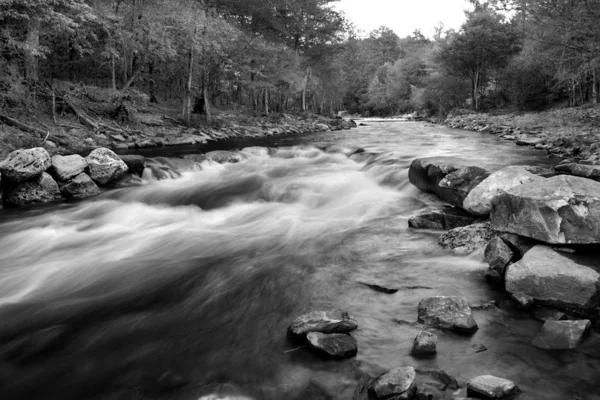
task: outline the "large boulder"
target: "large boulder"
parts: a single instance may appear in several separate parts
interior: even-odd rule
[[[415,159],[411,164],[409,170],[409,182],[423,191],[438,194],[439,190],[439,183],[450,173],[455,171],[461,167],[465,166],[465,161],[460,159],[449,157],[431,157]]]
[[[99,189],[95,182],[85,173],[81,173],[72,179],[61,187],[61,191],[64,196],[68,198],[81,199],[88,198],[96,195],[100,193]]]
[[[24,182],[40,176],[44,172],[51,166],[51,159],[49,154],[44,148],[32,148],[30,149],[16,150],[9,154],[7,158],[0,163],[0,171],[3,177],[13,182]]]
[[[86,158],[89,165],[89,175],[94,181],[100,184],[105,184],[118,178],[128,171],[128,167],[112,150],[104,148],[99,148],[92,151]]]
[[[490,375],[484,375],[471,379],[467,385],[467,396],[477,396],[477,398],[488,399],[499,399],[510,398],[520,393],[520,389],[512,381]]]
[[[61,198],[61,194],[58,185],[50,175],[45,172],[32,180],[17,184],[9,189],[7,191],[3,197],[4,204],[8,206],[20,206],[35,203],[42,203],[55,201]]]
[[[453,229],[441,236],[438,240],[439,245],[452,251],[457,254],[468,254],[482,247],[487,246],[491,239],[494,237],[495,233],[490,227],[490,222],[483,222]]]
[[[438,196],[449,203],[462,208],[464,201],[471,191],[490,175],[490,172],[483,168],[475,166],[467,166],[458,169],[445,176],[438,184]]]
[[[590,330],[591,326],[591,322],[587,320],[565,321],[547,320],[538,334],[534,339],[532,343],[536,347],[544,349],[574,349],[583,341]]]
[[[64,182],[84,172],[88,165],[87,161],[79,155],[75,154],[66,156],[57,155],[52,157],[52,170],[56,178],[60,181]]]
[[[565,254],[559,253],[546,246],[539,245],[534,247],[518,262],[508,266],[505,277],[507,291],[522,304],[530,304],[534,302],[544,305],[549,305],[564,308],[586,308],[592,306],[591,302],[597,294],[600,275],[597,271],[598,267],[591,268],[582,264],[581,260],[575,261]]]
[[[134,174],[138,176],[142,176],[144,168],[146,167],[146,160],[144,156],[138,155],[121,155],[120,157],[127,166],[129,172]]]
[[[490,214],[492,199],[499,194],[514,187],[535,181],[545,179],[531,173],[523,167],[519,166],[511,166],[492,173],[469,192],[461,206],[470,213],[477,216],[486,217]]]
[[[326,311],[314,311],[303,315],[295,319],[288,328],[288,336],[295,337],[302,336],[310,332],[333,333],[343,333],[351,331],[357,328],[357,321],[346,312],[341,310],[330,310]]]
[[[571,175],[587,178],[595,180],[600,181],[600,165],[588,165],[582,164],[570,163],[556,166],[555,170],[560,172],[564,172]]]
[[[370,386],[368,391],[370,397],[377,399],[392,399],[396,400],[413,399],[417,391],[416,374],[414,367],[401,367],[392,370],[378,377]]]
[[[558,176],[515,187],[495,197],[492,202],[491,215],[491,225],[494,230],[513,233],[553,244],[581,244],[600,243],[600,183],[588,179],[570,176]]]
[[[455,296],[437,296],[424,299],[418,304],[418,322],[434,327],[470,333],[475,332],[478,328],[477,324],[473,317],[468,301],[464,298]]]
[[[428,209],[417,215],[410,218],[408,222],[409,227],[418,229],[448,230],[473,224],[477,219],[459,208],[447,206],[442,208]]]
[[[349,335],[337,333],[327,334],[316,332],[311,332],[307,334],[307,338],[310,348],[314,351],[324,356],[339,359],[352,357],[357,354],[357,344],[355,339]]]
[[[487,246],[484,253],[485,258],[490,268],[498,273],[502,277],[504,277],[506,268],[510,262],[514,259],[515,255],[514,253],[504,240],[499,237],[494,237]]]

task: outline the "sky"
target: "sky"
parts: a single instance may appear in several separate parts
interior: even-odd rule
[[[465,20],[464,10],[472,8],[467,0],[340,0],[332,4],[335,8],[344,12],[349,20],[353,22],[356,27],[367,33],[384,25],[390,28],[401,37],[410,35],[419,27],[425,36],[432,37],[434,32],[434,27],[441,21],[446,28],[458,29]]]

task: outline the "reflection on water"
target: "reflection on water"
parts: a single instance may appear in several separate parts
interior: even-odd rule
[[[241,163],[223,165],[191,157],[184,159],[155,154],[143,186],[110,191],[92,201],[4,216],[0,231],[0,398],[198,399],[215,393],[253,399],[311,399],[314,386],[338,399],[350,399],[362,370],[373,375],[401,365],[446,369],[462,382],[483,372],[514,379],[532,399],[598,399],[598,337],[573,352],[544,352],[529,345],[541,324],[503,304],[501,293],[494,292],[484,283],[481,253],[462,258],[437,248],[435,233],[409,231],[406,219],[432,202],[407,183],[407,167],[415,156],[456,155],[488,164],[536,163],[541,154],[496,143],[493,137],[410,123],[379,125],[347,132],[315,135],[302,138],[277,138],[258,144],[278,149],[255,148],[242,151]],[[474,305],[497,299],[502,307],[474,311],[481,330],[469,337],[439,331],[438,357],[419,361],[407,355],[419,327],[398,321],[415,321],[418,300],[430,295],[464,295]],[[285,339],[286,326],[300,313],[333,306],[348,310],[359,320],[357,360],[342,362],[324,361]],[[358,282],[376,283],[402,289],[392,295],[377,292]],[[489,350],[475,354],[471,345],[483,345]],[[248,144],[231,142],[225,148]]]

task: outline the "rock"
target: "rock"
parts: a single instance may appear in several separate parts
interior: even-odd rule
[[[3,198],[4,204],[8,206],[20,206],[35,203],[44,203],[59,200],[61,197],[60,191],[58,185],[50,175],[44,172],[33,180],[20,183],[9,189]]]
[[[120,157],[127,166],[128,167],[128,171],[139,176],[141,176],[145,167],[146,167],[145,157],[140,155],[121,155]]]
[[[564,313],[558,310],[545,307],[535,309],[534,313],[534,317],[539,320],[542,321],[552,320],[557,321],[561,320],[566,319]]]
[[[479,397],[483,396],[484,399],[502,399],[517,395],[521,390],[511,381],[490,375],[484,375],[471,379],[467,385],[467,396],[475,395]]]
[[[411,355],[416,356],[424,356],[433,355],[437,352],[436,348],[438,339],[436,335],[430,333],[425,331],[421,331],[414,340],[413,345],[411,352]]]
[[[393,294],[398,293],[399,289],[390,288],[383,286],[379,284],[369,283],[363,282],[359,282],[359,283],[368,287],[378,292],[388,294]]]
[[[241,152],[250,156],[261,157],[268,157],[272,153],[271,149],[267,148],[268,147],[250,146],[252,147],[247,147],[242,149]]]
[[[461,205],[465,210],[474,215],[486,217],[490,214],[492,199],[499,194],[507,190],[520,185],[538,180],[544,179],[533,174],[521,166],[512,166],[504,168],[491,174],[478,185],[471,190]]]
[[[561,321],[547,320],[544,324],[541,330],[532,342],[532,345],[544,349],[574,349],[583,341],[590,330],[591,324],[590,320]]]
[[[482,223],[478,223],[463,227],[453,229],[438,238],[438,244],[444,248],[448,248],[457,254],[469,254],[477,249],[488,245],[488,244],[495,234],[490,228],[490,222],[486,222]]]
[[[0,163],[0,171],[3,177],[13,182],[20,183],[38,177],[51,166],[51,159],[49,154],[44,148],[33,148],[29,149],[16,150],[9,154],[7,158]]]
[[[408,223],[409,227],[418,229],[448,230],[473,224],[477,219],[459,208],[447,206],[442,208],[427,210],[409,219]]]
[[[68,198],[82,199],[94,196],[100,193],[100,191],[98,187],[92,179],[85,173],[81,173],[61,187],[61,191],[64,196]]]
[[[574,261],[566,255],[558,253],[546,246],[538,245],[530,250],[520,261],[509,266],[506,271],[506,290],[516,299],[523,301],[540,303],[563,308],[568,307],[586,308],[597,292],[596,284],[600,278],[600,274],[595,270]]]
[[[288,327],[288,335],[293,337],[302,336],[310,332],[333,333],[343,333],[351,331],[357,328],[357,321],[346,312],[341,310],[331,310],[327,311],[314,311],[299,317]]]
[[[464,201],[471,191],[474,188],[478,185],[490,175],[490,172],[482,168],[474,166],[469,166],[465,167],[462,167],[446,175],[438,184],[438,194],[440,198],[456,206],[462,207]]]
[[[207,158],[213,161],[221,164],[228,163],[237,163],[243,160],[245,158],[239,153],[228,151],[212,151],[205,154]]]
[[[461,332],[471,333],[476,331],[478,327],[472,315],[468,302],[465,298],[453,296],[437,296],[424,299],[418,304],[418,322],[437,328],[449,329]]]
[[[426,370],[417,370],[418,373],[426,375],[432,378],[438,382],[442,384],[442,390],[448,390],[446,389],[457,390],[461,387],[460,386],[455,378],[446,371],[442,369],[430,369]]]
[[[493,237],[484,252],[486,261],[488,262],[490,269],[497,272],[502,277],[504,277],[506,267],[514,258],[514,253],[504,241],[499,237]]]
[[[500,233],[498,236],[503,239],[506,244],[511,248],[515,255],[515,260],[521,259],[529,250],[539,244],[541,243],[532,239],[520,236],[515,234],[505,233]]]
[[[318,353],[333,358],[347,358],[355,356],[357,353],[357,345],[356,340],[349,335],[337,333],[325,334],[318,332],[311,332],[307,334],[308,342],[311,348]]]
[[[526,135],[521,135],[517,137],[516,144],[522,146],[535,146],[542,143],[544,141],[541,138],[529,137]]]
[[[92,151],[86,158],[89,165],[89,175],[94,181],[100,184],[105,184],[118,178],[129,170],[124,161],[120,158],[111,150],[104,148],[99,148]]]
[[[57,179],[64,182],[82,173],[88,167],[88,163],[84,158],[76,154],[65,156],[58,155],[53,156],[51,160],[52,164],[52,170]]]
[[[373,382],[369,388],[369,396],[376,399],[391,399],[395,400],[406,399],[412,399],[416,394],[417,390],[416,377],[416,373],[414,367],[399,367],[388,372],[379,377]]]
[[[423,191],[438,194],[439,190],[439,184],[448,174],[457,170],[461,167],[465,165],[465,161],[459,159],[448,157],[432,157],[428,158],[423,158],[415,159],[411,164],[409,170],[409,182]]]
[[[513,233],[553,244],[581,244],[600,243],[600,183],[582,178],[562,175],[515,187],[501,194],[493,199],[491,213],[491,225],[494,230]]]

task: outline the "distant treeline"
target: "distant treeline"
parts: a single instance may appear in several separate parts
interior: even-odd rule
[[[360,37],[330,0],[4,0],[0,2],[0,107],[28,105],[36,100],[36,93],[45,87],[69,83],[102,87],[118,93],[128,93],[146,98],[150,101],[180,104],[185,119],[194,111],[203,112],[210,121],[210,107],[246,107],[261,113],[296,111],[311,111],[325,114],[343,110],[373,115],[386,115],[414,111],[430,114],[444,114],[453,108],[469,106],[480,110],[510,106],[521,109],[535,109],[562,101],[571,105],[597,101],[600,40],[600,1],[578,0],[493,0],[483,3],[473,0],[474,11],[467,13],[467,20],[458,32],[438,26],[434,38],[425,38],[420,31],[401,39],[390,29],[384,27]]]

